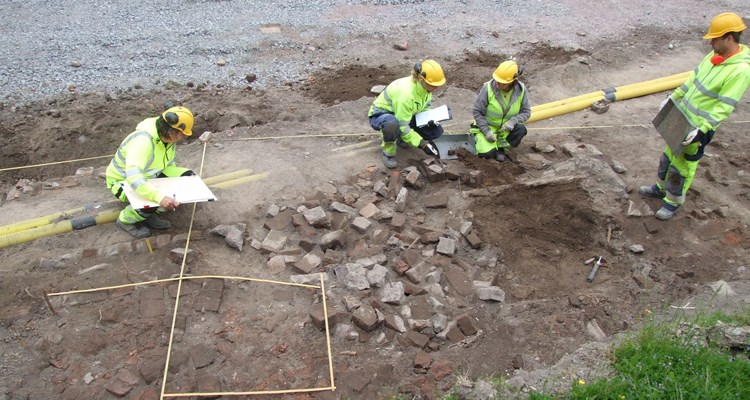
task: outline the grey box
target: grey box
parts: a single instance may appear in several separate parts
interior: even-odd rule
[[[456,152],[458,148],[463,148],[472,153],[475,153],[475,146],[473,134],[445,134],[433,140],[439,151],[441,159],[458,159]]]
[[[674,155],[678,156],[683,152],[685,147],[681,143],[687,134],[696,128],[690,122],[684,114],[675,104],[670,97],[666,104],[657,114],[653,120],[652,123],[669,147]]]

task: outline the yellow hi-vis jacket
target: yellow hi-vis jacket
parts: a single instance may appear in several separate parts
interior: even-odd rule
[[[529,119],[531,112],[526,94],[526,89],[524,84],[519,81],[514,85],[512,93],[507,105],[504,101],[500,90],[493,84],[494,80],[490,80],[484,84],[475,102],[472,112],[475,119],[475,124],[484,134],[489,132],[496,133],[506,121],[512,120],[516,124],[523,123]]]
[[[699,65],[689,76],[685,83],[676,89],[671,96],[679,108],[686,114],[692,125],[698,128],[704,133],[715,130],[733,111],[740,101],[742,96],[750,84],[750,50],[747,46],[740,44],[740,52],[730,57],[718,65],[712,65],[711,58],[715,55],[713,51],[706,55]]]
[[[171,196],[171,193],[162,193],[146,180],[158,177],[162,173],[167,176],[179,176],[188,170],[187,168],[176,167],[174,162],[175,152],[175,145],[162,142],[157,132],[156,123],[158,117],[145,119],[138,124],[135,131],[130,134],[124,139],[110,163],[106,171],[107,186],[109,187],[122,181],[127,181],[136,192],[146,198],[157,203],[167,196]]]
[[[413,116],[418,113],[427,110],[431,106],[432,94],[425,89],[421,84],[410,76],[408,77],[400,78],[390,83],[382,93],[378,96],[369,110],[368,117],[371,117],[376,114],[389,113],[394,115],[399,123],[401,135],[401,139],[414,147],[418,147],[421,141],[421,136],[410,127],[409,124]]]

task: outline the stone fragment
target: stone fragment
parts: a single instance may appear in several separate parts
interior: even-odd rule
[[[270,258],[267,264],[268,271],[274,275],[276,275],[280,273],[286,269],[286,262],[284,256],[277,255]]]
[[[382,287],[386,285],[385,281],[388,271],[389,270],[380,265],[374,265],[370,271],[368,271],[366,275],[371,287]]]
[[[482,245],[482,242],[478,235],[474,232],[472,232],[466,236],[466,239],[472,249],[480,249]]]
[[[322,207],[319,206],[305,211],[304,210],[303,215],[308,223],[313,226],[319,228],[329,226],[328,217],[325,211]]]
[[[359,210],[359,215],[367,219],[376,219],[378,218],[381,211],[380,210],[375,204],[371,203],[369,203]]]
[[[316,303],[311,307],[310,314],[311,320],[314,326],[321,330],[325,330],[325,317],[327,314],[329,328],[334,328],[345,319],[350,318],[347,314],[340,311],[335,307],[330,307],[326,310],[323,309],[323,303]]]
[[[329,249],[338,249],[344,247],[346,244],[346,235],[345,231],[341,230],[330,232],[322,236],[319,242],[319,245],[322,250],[325,251]]]
[[[505,298],[505,292],[501,288],[494,286],[490,286],[488,287],[479,287],[475,289],[477,296],[480,300],[489,301],[504,302]]]
[[[631,245],[629,248],[630,251],[635,254],[640,254],[644,252],[645,251],[643,246],[638,244],[634,244],[636,245]]]
[[[263,241],[262,244],[262,249],[270,252],[277,253],[281,251],[284,247],[288,239],[287,235],[283,231],[271,230]]]
[[[342,283],[346,288],[357,290],[362,290],[369,289],[370,285],[366,275],[367,272],[365,268],[358,264],[354,263],[349,263],[337,266],[334,270],[335,275],[338,281]]]
[[[405,333],[407,330],[406,324],[400,316],[395,314],[386,314],[384,322],[384,326],[397,332],[401,333]]]
[[[399,213],[394,213],[391,219],[390,224],[391,229],[392,229],[397,232],[401,232],[404,228],[406,223],[406,218],[403,214]]]
[[[187,249],[187,256],[185,256],[186,253],[184,248],[175,248],[170,251],[170,258],[172,262],[176,264],[181,265],[184,259],[187,266],[194,263],[198,260],[199,256],[197,251],[192,249]]]
[[[369,229],[372,224],[372,222],[366,218],[359,216],[352,221],[351,226],[355,228],[358,232],[363,233],[364,233]]]
[[[305,255],[298,261],[293,264],[295,271],[299,272],[302,274],[307,274],[311,273],[314,269],[321,265],[324,255],[321,251],[317,250],[313,250]]]
[[[271,204],[268,209],[266,213],[266,217],[271,218],[275,217],[279,214],[280,210],[279,206],[275,204]]]
[[[406,188],[401,188],[396,198],[395,203],[395,210],[398,212],[404,212],[406,205],[406,203],[408,191]]]
[[[411,331],[407,332],[405,336],[405,340],[406,340],[408,344],[412,345],[421,349],[425,347],[429,341],[429,338],[425,335],[415,331],[411,330]]]
[[[443,237],[440,237],[438,244],[436,248],[437,253],[449,256],[452,256],[455,252],[456,248],[455,244],[455,240]]]
[[[330,208],[332,210],[337,212],[342,213],[356,214],[357,210],[352,207],[342,203],[336,202],[332,202]]]
[[[140,380],[138,377],[128,370],[123,368],[112,378],[108,380],[105,386],[106,390],[118,397],[123,397],[127,395]]]
[[[476,322],[475,318],[474,318],[467,314],[463,314],[457,318],[457,325],[463,334],[467,336],[471,336],[477,333],[478,331],[477,327],[475,326]]]
[[[374,308],[370,305],[364,304],[356,310],[354,312],[352,315],[352,319],[355,324],[360,328],[367,332],[373,331],[377,327],[378,321],[377,314]]]
[[[383,303],[390,304],[399,305],[403,302],[405,295],[404,290],[404,286],[402,282],[398,281],[398,282],[390,283],[386,283],[382,290],[380,299]]]

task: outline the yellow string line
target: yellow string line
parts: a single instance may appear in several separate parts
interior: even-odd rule
[[[183,280],[181,279],[178,282],[174,307],[167,352],[163,374],[161,393],[162,400],[166,389],[166,385],[168,376],[168,369],[170,362],[175,328]],[[197,207],[197,203],[193,203],[191,217],[180,269],[179,278],[183,277],[190,243],[195,214]],[[203,142],[203,148],[199,171],[199,176],[202,172],[205,159],[205,154],[207,142]]]
[[[349,133],[331,134],[309,135],[279,136],[250,138],[235,138],[221,139],[224,141],[243,141],[264,140],[309,138],[330,137],[365,136],[381,135],[377,132],[371,133]],[[595,129],[625,127],[645,127],[649,124],[624,124],[621,125],[576,126],[558,127],[527,127],[528,130],[555,130],[566,129],[570,130],[583,129]],[[16,170],[29,168],[84,161],[102,158],[109,158],[115,155],[108,155],[106,156],[101,156],[39,164],[25,166],[4,168],[0,169],[0,172]],[[750,120],[742,120],[740,121],[730,121],[722,122],[722,124],[743,124],[750,123]],[[445,134],[454,134],[458,135],[469,133],[466,131],[462,131],[450,132],[446,131]]]
[[[168,369],[170,362],[175,328],[183,280],[181,279],[178,282],[174,307],[167,352],[163,375],[161,394],[162,400],[166,389],[166,385],[168,376]],[[183,277],[191,236],[195,212],[198,204],[193,202],[191,218],[180,269],[179,278]],[[200,168],[202,171],[203,165],[203,161],[202,159]],[[205,142],[204,143],[204,150],[205,148]]]
[[[177,281],[181,279],[183,280],[206,279],[226,279],[233,280],[250,281],[303,287],[307,288],[318,289],[320,286],[313,285],[279,281],[246,277],[214,275],[199,275],[195,276],[184,276],[181,278],[167,278],[121,285],[105,287],[60,292],[47,294],[49,297],[97,292],[97,291],[112,290],[124,288]]]
[[[323,391],[333,391],[336,387],[329,387],[314,388],[302,389],[277,390],[263,391],[233,392],[219,392],[197,393],[166,393],[162,396],[167,397],[205,397],[228,396],[255,395],[272,394],[270,395],[280,394],[305,393]]]
[[[304,393],[322,391],[335,391],[336,387],[334,383],[333,360],[330,339],[330,333],[328,320],[327,305],[325,291],[324,274],[320,273],[320,287],[322,294],[323,308],[326,337],[328,360],[329,370],[331,385],[327,387],[299,389],[291,389],[264,391],[228,392],[202,392],[180,393],[164,393],[162,397],[200,397],[254,395],[273,394],[283,394]]]
[[[233,138],[221,139],[224,141],[247,141],[264,140],[287,139],[317,138],[336,137],[366,136],[380,135],[380,133],[375,131],[371,133],[350,133],[328,134],[303,135],[281,136],[258,137],[246,138]]]
[[[329,365],[329,369],[331,388],[332,391],[335,390],[334,374],[333,369],[332,351],[331,348],[329,327],[328,318],[324,277],[323,273],[320,273],[320,284],[322,296],[323,307],[325,327],[327,349]]]
[[[63,161],[54,162],[39,164],[15,167],[4,168],[0,169],[0,172],[30,168],[46,166],[83,161],[98,159],[105,158],[111,158],[115,155],[113,153],[112,155],[100,156],[78,159]]]

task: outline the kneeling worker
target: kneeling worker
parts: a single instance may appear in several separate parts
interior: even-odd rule
[[[390,169],[397,168],[397,163],[395,159],[397,142],[399,147],[419,147],[428,155],[437,156],[437,148],[432,141],[443,134],[443,127],[432,121],[427,125],[422,127],[416,127],[415,115],[430,108],[432,97],[432,93],[444,85],[446,81],[442,67],[435,61],[429,59],[415,64],[410,76],[400,78],[392,82],[381,92],[372,105],[368,113],[369,123],[374,130],[379,130],[382,134],[381,148],[384,165]]]
[[[171,225],[169,221],[159,218],[156,214],[176,209],[180,204],[171,193],[162,193],[147,181],[153,178],[195,175],[192,170],[175,166],[175,143],[191,135],[194,119],[192,112],[185,107],[171,107],[157,117],[148,118],[139,123],[134,131],[123,140],[106,171],[106,183],[109,190],[122,202],[129,202],[120,183],[125,181],[140,195],[159,204],[159,208],[135,209],[129,204],[120,213],[116,225],[135,238],[145,238],[151,235],[150,229],[168,229]]]
[[[523,123],[532,115],[525,85],[518,80],[523,71],[514,60],[508,60],[501,63],[494,71],[491,79],[483,85],[474,104],[472,111],[474,118],[474,122],[471,126],[470,131],[475,137],[476,154],[484,158],[494,158],[498,161],[504,161],[506,155],[512,147],[517,147],[528,131]]]

